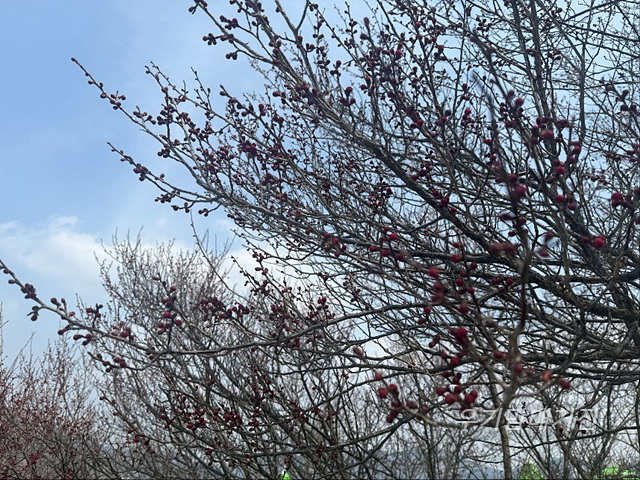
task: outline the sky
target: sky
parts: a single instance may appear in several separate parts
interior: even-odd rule
[[[224,60],[225,48],[208,47],[201,37],[214,29],[204,14],[189,15],[190,0],[113,0],[105,2],[33,0],[0,2],[0,63],[3,73],[0,77],[0,256],[23,282],[34,283],[41,298],[64,297],[75,304],[78,294],[87,304],[106,301],[99,279],[96,256],[103,257],[103,246],[112,245],[113,236],[140,235],[144,244],[150,245],[175,239],[178,247],[189,248],[194,244],[188,216],[154,202],[156,191],[153,185],[138,181],[137,176],[106,146],[109,140],[140,162],[169,173],[174,166],[156,156],[156,144],[102,99],[70,58],[75,57],[109,90],[126,94],[128,103],[156,113],[160,93],[144,68],[152,61],[175,81],[192,81],[192,66],[212,88],[223,84],[238,92],[260,90],[261,81],[241,63]],[[3,354],[10,361],[33,335],[32,349],[37,353],[56,337],[60,321],[47,313],[34,323],[26,316],[32,307],[15,286],[7,285],[6,278],[0,278],[0,300],[6,324],[3,329]],[[230,225],[223,213],[210,217],[199,227],[208,229],[219,244],[230,238]],[[227,1],[219,3],[219,13],[231,14]],[[241,255],[241,244],[233,247]]]

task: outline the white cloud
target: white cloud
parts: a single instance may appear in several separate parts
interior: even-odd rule
[[[33,284],[41,298],[47,300],[53,296],[67,298],[71,305],[75,305],[77,293],[88,301],[96,301],[103,296],[99,275],[99,270],[95,256],[103,256],[103,250],[97,235],[80,231],[81,224],[77,217],[69,216],[53,216],[44,225],[34,226],[26,226],[17,221],[12,221],[0,224],[0,257],[15,273],[22,282]],[[36,354],[44,350],[49,342],[55,338],[60,322],[54,317],[45,313],[37,322],[32,323],[27,316],[32,304],[26,300],[15,285],[8,285],[3,278],[0,287],[0,301],[3,305],[3,316],[8,323],[4,328],[4,353],[11,361],[33,334],[32,349]]]
[[[96,235],[78,231],[79,221],[75,216],[56,216],[50,218],[44,226],[22,226],[16,221],[0,224],[0,253],[5,261],[10,264],[12,269],[26,278],[36,277],[48,285],[55,285],[66,290],[72,290],[72,294],[79,293],[84,289],[95,293],[99,286],[96,255],[102,255],[102,246]]]
[[[71,307],[75,307],[77,296],[89,304],[108,301],[102,286],[98,261],[109,259],[105,250],[112,246],[111,242],[102,243],[98,235],[82,230],[83,223],[76,216],[53,216],[43,225],[24,225],[17,221],[0,223],[0,257],[15,273],[22,282],[33,284],[40,298],[46,301],[53,296],[66,298]],[[0,303],[2,307],[4,320],[8,322],[4,329],[4,353],[11,361],[33,334],[32,349],[36,354],[44,350],[49,342],[56,337],[60,322],[52,314],[44,313],[35,324],[30,321],[27,315],[32,305],[15,285],[8,285],[4,278],[0,277]],[[140,232],[142,248],[156,248],[156,242],[168,241],[168,238],[159,238]],[[174,253],[194,248],[183,241],[174,241],[173,248]],[[122,242],[127,240],[126,235],[121,233],[115,241]],[[131,234],[131,242],[135,242],[137,231]]]

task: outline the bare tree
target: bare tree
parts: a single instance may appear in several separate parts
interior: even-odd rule
[[[394,434],[397,428],[385,423],[386,409],[370,386],[371,372],[362,365],[362,355],[349,351],[337,356],[331,347],[354,336],[344,323],[338,328],[325,324],[333,316],[324,299],[298,283],[295,287],[273,278],[265,267],[261,272],[261,281],[244,272],[251,287],[243,298],[225,285],[224,255],[210,255],[203,247],[194,252],[174,252],[169,245],[146,251],[140,243],[115,243],[111,262],[103,263],[102,278],[111,302],[107,305],[86,308],[98,335],[89,337],[92,355],[111,373],[101,389],[127,439],[120,444],[139,445],[127,451],[132,471],[159,478],[188,478],[213,476],[274,478],[284,469],[299,478],[392,476],[422,468],[423,460],[417,458],[411,435]],[[295,325],[310,332],[299,339],[277,339],[279,327],[286,330]],[[76,334],[76,340],[88,341],[86,335]],[[140,351],[142,344],[148,348],[143,357]],[[111,335],[99,334],[112,327]],[[145,452],[141,463],[137,452]]]

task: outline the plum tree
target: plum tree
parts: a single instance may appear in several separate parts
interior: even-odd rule
[[[78,368],[79,362],[68,345],[59,341],[49,347],[40,362],[22,352],[9,366],[0,361],[0,466],[0,477],[5,478],[38,479],[53,478],[69,479],[76,478],[112,478],[114,471],[111,467],[104,449],[108,446],[111,431],[102,421],[101,410],[92,399],[93,382],[88,371]]]
[[[117,318],[97,306],[73,317],[65,304],[44,302],[3,264],[11,278],[35,304],[32,317],[51,309],[67,322],[61,333],[75,332],[79,341],[106,349],[99,359],[107,370],[145,386],[145,374],[161,387],[146,408],[167,423],[168,445],[225,475],[277,476],[284,466],[292,475],[345,476],[399,475],[391,464],[419,466],[427,477],[459,476],[472,458],[499,463],[506,479],[515,476],[513,463],[523,454],[534,455],[544,475],[585,478],[598,472],[614,444],[638,445],[632,434],[639,399],[633,385],[639,378],[639,189],[640,134],[637,97],[640,46],[634,2],[507,0],[503,2],[378,0],[366,15],[356,15],[353,2],[333,16],[311,0],[289,9],[280,1],[230,0],[236,16],[218,15],[206,1],[196,0],[189,10],[210,17],[214,30],[202,38],[214,48],[225,48],[228,61],[248,60],[266,87],[263,94],[209,89],[196,73],[194,89],[173,83],[156,65],[146,69],[165,97],[157,114],[128,106],[125,95],[111,92],[76,60],[101,97],[159,143],[159,163],[137,161],[112,144],[112,149],[141,179],[158,187],[157,201],[179,211],[207,216],[221,207],[253,253],[257,270],[245,273],[248,291],[242,300],[235,291],[221,296],[211,284],[215,263],[204,262],[202,281],[170,280],[175,274],[140,277],[149,295],[143,299],[109,292],[130,314]],[[511,430],[508,415],[518,410],[532,426],[531,412],[543,412],[537,429]],[[187,179],[159,173],[167,161],[183,166]],[[587,413],[601,412],[586,430]],[[459,454],[434,455],[440,447]],[[144,275],[134,261],[131,275]],[[419,451],[420,462],[408,462]]]

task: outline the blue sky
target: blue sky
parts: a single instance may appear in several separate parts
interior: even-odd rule
[[[128,97],[128,102],[150,112],[157,111],[159,92],[143,67],[152,60],[176,81],[192,79],[192,65],[213,88],[225,83],[238,93],[262,89],[259,78],[248,75],[241,62],[224,61],[225,50],[208,47],[201,37],[213,29],[204,14],[189,15],[190,0],[115,0],[104,2],[35,0],[3,2],[0,7],[0,57],[3,73],[0,77],[2,108],[0,112],[0,256],[24,281],[35,284],[42,298],[63,297],[75,302],[76,293],[89,303],[103,300],[94,253],[101,251],[101,242],[108,246],[117,230],[121,239],[129,231],[135,236],[142,227],[142,240],[150,245],[176,238],[179,245],[192,246],[189,218],[153,201],[156,193],[151,184],[140,183],[129,167],[121,163],[105,143],[110,140],[142,163],[162,168],[155,143],[98,97],[97,90],[89,86],[81,71],[69,60],[73,55],[111,91],[117,90]],[[58,320],[47,314],[33,324],[26,315],[32,306],[2,277],[0,285],[0,298],[7,323],[4,329],[4,353],[10,360],[33,333],[36,352],[57,335]],[[224,242],[230,225],[223,214],[207,218],[207,227]],[[220,2],[220,13],[230,13],[228,2]]]

